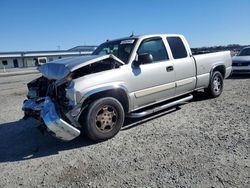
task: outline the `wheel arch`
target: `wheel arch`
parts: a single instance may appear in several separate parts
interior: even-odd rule
[[[131,101],[127,90],[126,87],[125,87],[121,85],[109,85],[111,86],[99,87],[98,89],[98,87],[85,93],[82,98],[81,101],[82,106],[84,106],[90,104],[91,102],[100,98],[107,97],[112,97],[118,100],[122,105],[124,109],[124,112],[127,113],[131,110]]]
[[[215,71],[219,71],[222,75],[224,79],[225,78],[226,72],[226,68],[224,64],[220,64],[218,65],[214,65],[211,70],[210,73],[210,80],[212,76]]]

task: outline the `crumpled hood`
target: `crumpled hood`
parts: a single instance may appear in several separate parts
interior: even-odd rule
[[[69,73],[74,71],[75,70],[88,65],[108,58],[112,58],[114,59],[121,64],[125,64],[122,61],[113,55],[89,55],[87,56],[82,56],[66,58],[61,59],[57,60],[41,65],[38,69],[43,75],[45,77],[49,79],[54,79],[56,80],[61,79],[67,76]]]

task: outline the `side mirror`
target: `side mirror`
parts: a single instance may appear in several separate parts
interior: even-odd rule
[[[134,63],[134,65],[138,67],[142,64],[146,64],[154,62],[153,61],[153,56],[151,54],[147,53],[142,53],[144,54],[139,54],[137,59]]]

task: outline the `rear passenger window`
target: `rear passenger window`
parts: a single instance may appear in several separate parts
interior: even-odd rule
[[[170,48],[172,52],[174,59],[184,58],[187,57],[187,52],[183,43],[181,39],[182,38],[176,37],[167,37],[167,40],[170,46]]]
[[[157,38],[153,39],[151,39],[143,41],[138,51],[138,54],[142,54],[147,53],[151,54],[153,57],[153,61],[158,61],[167,60],[169,59],[166,50],[165,46],[162,40],[163,39]]]

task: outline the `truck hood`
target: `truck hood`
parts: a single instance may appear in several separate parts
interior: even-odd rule
[[[66,58],[61,59],[54,61],[41,65],[38,69],[43,75],[45,77],[49,79],[53,79],[58,80],[63,78],[67,76],[69,73],[74,71],[80,68],[102,60],[111,58],[115,60],[121,65],[126,64],[114,55],[90,55],[88,56],[82,56]]]

